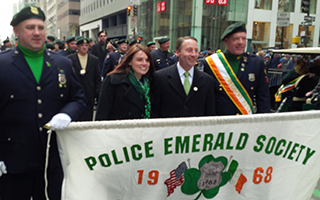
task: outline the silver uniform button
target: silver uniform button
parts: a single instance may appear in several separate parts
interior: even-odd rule
[[[60,93],[60,97],[63,97],[65,95],[61,94]]]
[[[40,99],[38,99],[38,104],[41,104],[42,102],[42,100]]]
[[[41,90],[41,86],[37,86],[36,88],[39,92]]]
[[[38,118],[42,118],[43,114],[42,116],[42,113],[38,113]]]
[[[42,131],[44,129],[41,127],[39,127],[39,131]]]
[[[8,138],[8,141],[11,141],[11,138]]]
[[[14,97],[14,95],[10,95],[10,98],[13,99]]]

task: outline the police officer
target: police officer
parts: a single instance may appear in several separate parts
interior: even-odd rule
[[[98,33],[99,42],[91,47],[91,53],[100,59],[99,60],[100,71],[102,71],[103,64],[104,60],[105,59],[107,54],[109,53],[108,49],[107,32],[108,31],[103,30]]]
[[[58,54],[63,56],[67,56],[76,52],[77,49],[76,38],[75,36],[70,36],[72,37],[68,37],[66,40],[67,45],[67,49],[66,47],[65,49],[58,52],[57,52]]]
[[[125,39],[122,39],[118,41],[118,51],[111,53],[110,53],[107,55],[103,66],[104,66],[101,74],[102,79],[104,79],[108,73],[112,71],[121,61],[124,57],[127,51],[128,43],[129,42]]]
[[[0,54],[0,85],[1,85],[0,96],[0,200],[13,199],[46,199],[45,194],[45,183],[44,178],[48,135],[43,126],[49,122],[52,130],[61,130],[67,127],[71,120],[74,120],[85,109],[85,98],[84,93],[72,69],[71,61],[65,57],[52,53],[45,49],[45,24],[44,26],[45,15],[39,7],[29,6],[24,8],[14,16],[11,22],[15,35],[19,38],[17,47]],[[48,199],[57,200],[61,198],[61,187],[63,178],[63,174],[57,146],[55,133],[53,132],[51,136],[49,154],[48,168],[46,168],[48,185]]]
[[[3,41],[3,46],[1,47],[1,51],[5,51],[11,49],[12,47],[9,39],[7,39]]]
[[[270,106],[269,87],[264,69],[264,60],[256,55],[248,53],[244,53],[246,46],[246,30],[244,22],[239,22],[231,25],[225,30],[220,39],[225,42],[226,51],[211,55],[205,58],[204,65],[204,71],[211,75],[214,79],[214,84],[216,100],[216,111],[217,115],[253,114],[254,113],[266,113],[270,112]],[[254,106],[254,105],[256,105],[256,110]]]
[[[47,43],[54,43],[55,39],[55,37],[51,35],[49,36],[47,36]]]
[[[154,49],[155,51],[155,45],[156,43],[152,41],[148,42],[146,46],[149,50],[151,53]]]
[[[160,43],[160,48],[157,49],[151,52],[152,57],[157,71],[158,70],[159,70],[167,67],[174,64],[178,61],[176,56],[170,51],[169,47],[170,45],[169,38],[162,38],[158,40],[159,45]]]

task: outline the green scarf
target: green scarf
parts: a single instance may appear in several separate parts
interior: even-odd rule
[[[71,51],[68,47],[67,50],[69,53],[70,54],[77,52],[75,51]]]
[[[27,62],[37,82],[39,83],[41,76],[43,68],[44,52],[46,45],[39,51],[33,51],[26,48],[20,45],[19,41],[18,43],[18,46],[21,51],[22,51]]]
[[[225,55],[229,63],[235,74],[237,74],[239,69],[240,62],[242,57],[242,53],[241,55],[234,55],[229,52],[226,49],[225,54]]]
[[[150,88],[149,81],[146,77],[142,76],[141,81],[135,76],[132,68],[130,68],[130,71],[128,76],[131,83],[135,89],[139,94],[141,99],[144,98],[146,103],[145,104],[145,114],[144,119],[146,119],[150,118],[151,104],[149,94]]]

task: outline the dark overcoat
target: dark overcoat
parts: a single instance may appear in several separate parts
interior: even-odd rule
[[[98,99],[100,91],[101,84],[101,80],[99,66],[99,61],[97,57],[91,54],[88,54],[88,56],[85,75],[80,73],[82,69],[79,59],[78,54],[79,53],[75,53],[68,56],[67,57],[71,59],[73,67],[73,69],[78,79],[84,90],[87,101],[86,106],[86,108],[78,118],[78,121],[92,121],[93,119],[93,112],[95,100],[96,98]]]
[[[0,129],[0,161],[4,161],[7,168],[8,173],[25,173],[44,169],[46,144],[48,135],[43,127],[47,123],[58,113],[67,113],[74,121],[85,108],[85,98],[83,90],[72,70],[72,64],[70,60],[55,53],[45,50],[42,74],[39,82],[37,82],[21,50],[17,46],[16,48],[0,53]],[[51,140],[50,146],[49,167],[61,167],[57,146],[55,134],[53,134]],[[64,81],[58,76],[64,76],[66,81],[64,85],[60,83]]]
[[[130,82],[128,77],[124,74],[109,74],[106,78],[102,85],[99,98],[96,116],[96,120],[109,120],[132,119],[142,119],[145,115],[145,110],[144,108],[145,102],[144,98],[141,98],[139,94]]]
[[[211,116],[215,115],[215,102],[212,77],[194,68],[194,75],[190,91],[187,96],[185,92],[177,69],[177,64],[171,66],[161,70],[157,71],[153,75],[153,80],[151,90],[153,98],[152,105],[152,117],[181,117],[204,116]]]

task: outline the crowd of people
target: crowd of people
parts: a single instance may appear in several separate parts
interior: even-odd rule
[[[245,51],[247,38],[245,24],[241,22],[230,25],[220,37],[226,47],[226,51],[209,54],[203,53],[201,62],[202,68],[195,67],[199,57],[198,41],[195,37],[185,36],[177,39],[174,52],[170,50],[170,38],[163,38],[158,41],[160,47],[155,49],[156,42],[150,42],[145,46],[141,45],[137,39],[129,43],[126,39],[107,41],[107,31],[98,32],[99,43],[93,44],[91,39],[83,37],[70,37],[66,39],[67,49],[62,42],[50,36],[46,37],[44,25],[45,16],[40,8],[31,6],[23,9],[13,17],[11,24],[18,39],[17,46],[9,50],[5,50],[0,53],[0,124],[1,128],[0,139],[0,199],[45,199],[44,179],[45,151],[47,139],[46,130],[42,127],[49,122],[52,131],[65,129],[71,121],[138,119],[228,115],[241,115],[259,113],[270,113],[271,109],[268,79],[265,72],[265,59]],[[63,174],[54,133],[50,142],[50,155],[47,173],[49,199],[60,199]],[[308,71],[301,70],[291,76],[294,78]],[[50,44],[54,44],[52,50],[46,49]],[[96,117],[93,113],[96,104]]]

